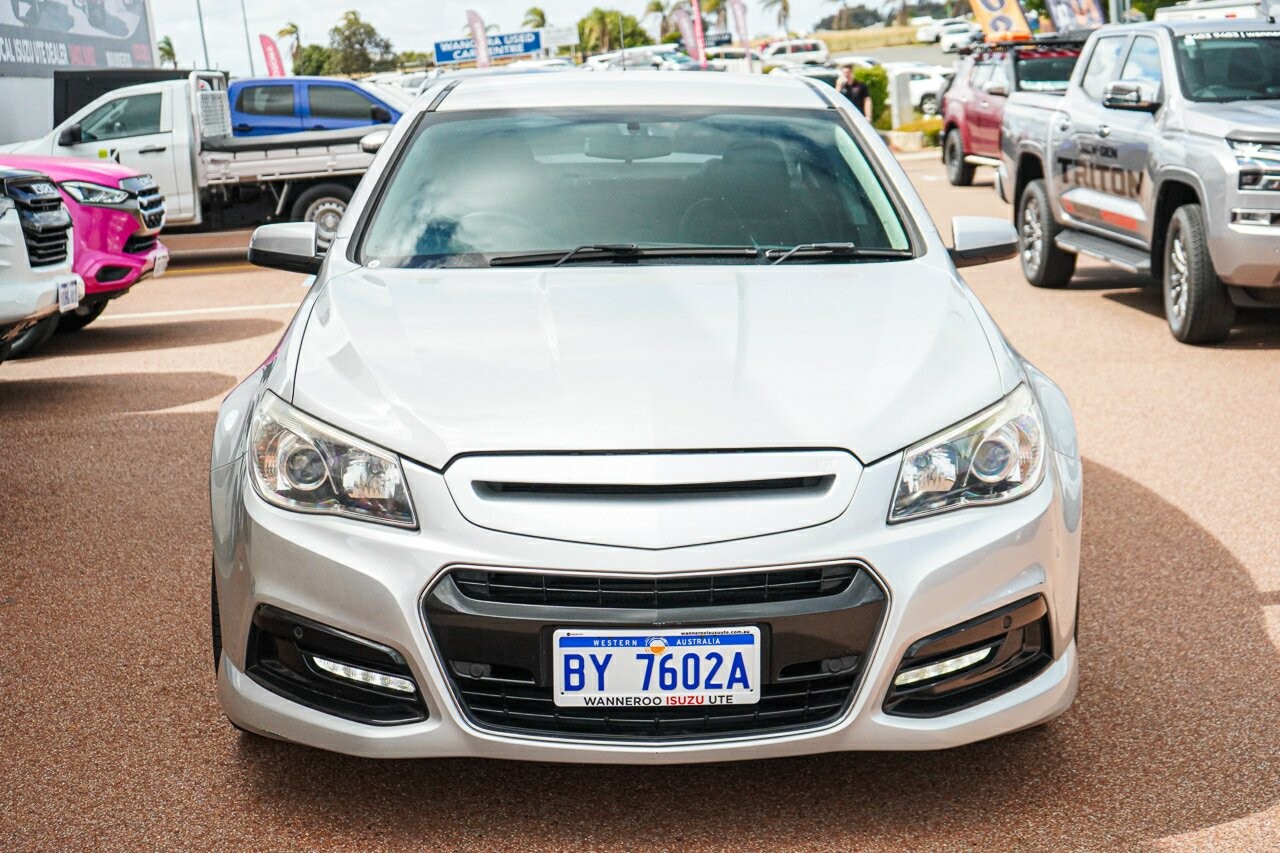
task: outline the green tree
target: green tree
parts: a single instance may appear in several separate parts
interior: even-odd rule
[[[176,53],[170,36],[164,36],[157,43],[158,56],[161,66],[167,66],[177,69],[177,64]]]
[[[767,11],[775,11],[777,22],[784,32],[790,34],[789,20],[791,12],[790,0],[761,0],[760,4],[763,9]]]
[[[363,20],[356,10],[346,11],[338,24],[329,31],[331,57],[325,67],[326,74],[349,74],[393,69],[395,62],[395,55],[390,41],[379,33],[373,25]]]
[[[638,20],[633,16],[623,14],[617,10],[607,10],[596,7],[578,22],[579,43],[586,54],[607,52],[622,47],[640,46],[653,43],[653,39],[640,25]],[[618,44],[620,31],[622,36],[622,44]]]
[[[313,76],[325,74],[331,58],[331,50],[326,46],[312,44],[303,46],[293,61],[293,74],[301,76]]]
[[[525,13],[522,26],[528,29],[540,29],[547,27],[547,16],[544,10],[539,7],[530,7]]]
[[[412,67],[425,67],[434,65],[434,53],[409,50],[401,52],[397,54],[397,64],[399,68]]]
[[[658,17],[659,38],[664,39],[678,29],[674,17],[677,10],[682,9],[688,9],[690,5],[688,0],[650,0],[643,14],[642,19],[652,15]]]
[[[300,28],[295,22],[289,22],[277,32],[277,38],[285,39],[289,39],[291,43],[290,53],[292,61],[296,63],[298,59],[301,48],[300,35]]]

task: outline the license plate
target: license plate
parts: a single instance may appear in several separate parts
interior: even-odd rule
[[[154,260],[153,277],[159,277],[165,274],[170,260],[170,256],[168,252],[161,252],[156,255]]]
[[[760,702],[760,631],[758,627],[733,627],[729,628],[641,629],[559,629],[553,634],[554,704],[563,707],[637,707],[735,705],[750,705]]]
[[[57,282],[58,309],[62,314],[73,310],[79,306],[79,282],[74,279],[70,279]]]

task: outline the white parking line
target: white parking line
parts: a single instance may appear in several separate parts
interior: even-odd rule
[[[274,304],[261,304],[174,310],[123,314],[104,314],[97,322],[174,317],[220,313],[230,313],[256,311],[293,310],[297,308],[298,303],[276,303]]]

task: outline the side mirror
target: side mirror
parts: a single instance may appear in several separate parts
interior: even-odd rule
[[[382,106],[376,105],[370,109],[371,119],[374,123],[390,123],[392,120],[392,114],[388,109]]]
[[[1104,89],[1103,106],[1112,109],[1153,113],[1161,106],[1157,87],[1148,81],[1121,80],[1110,83]]]
[[[1008,95],[1008,88],[1006,83],[993,81],[986,84],[983,90],[989,95],[1005,97]]]
[[[360,139],[359,144],[361,151],[368,154],[376,154],[386,142],[390,135],[390,130],[384,129],[380,129],[367,134]]]
[[[79,144],[83,141],[83,133],[80,124],[73,124],[63,129],[59,135],[57,141],[58,145],[64,147]]]
[[[323,261],[317,250],[317,225],[312,222],[288,222],[270,224],[258,227],[252,235],[248,250],[248,260],[255,265],[292,272],[313,275],[319,272]]]
[[[1013,225],[1004,219],[976,216],[957,216],[952,219],[953,248],[949,249],[949,254],[956,267],[968,267],[1016,257],[1018,250],[1018,235]]]

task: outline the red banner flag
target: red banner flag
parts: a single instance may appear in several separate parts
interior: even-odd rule
[[[268,77],[283,77],[287,75],[283,61],[276,42],[266,34],[260,36],[260,42],[264,55]]]
[[[485,25],[481,17],[476,12],[470,10],[466,12],[468,25],[470,29],[475,46],[475,60],[477,68],[488,68],[490,64],[490,56]]]
[[[703,21],[699,0],[692,0],[694,36],[694,45],[687,53],[705,69],[707,64],[705,53]]]

